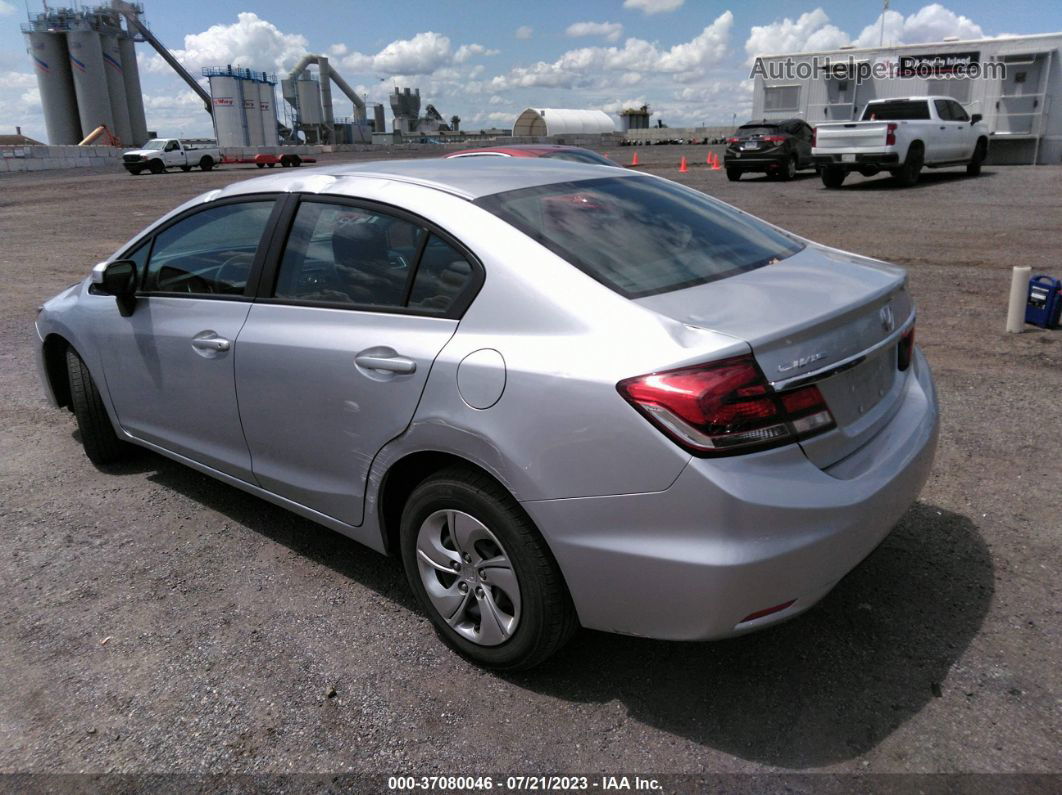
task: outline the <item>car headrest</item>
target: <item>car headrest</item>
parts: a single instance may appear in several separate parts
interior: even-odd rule
[[[339,224],[333,231],[332,241],[333,254],[337,264],[350,267],[373,262],[384,263],[388,262],[388,248],[385,230],[382,225],[362,222]]]

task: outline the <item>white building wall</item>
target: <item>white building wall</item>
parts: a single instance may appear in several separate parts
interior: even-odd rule
[[[1007,64],[1008,77],[1005,82],[995,79],[936,79],[890,77],[865,81],[857,86],[855,79],[849,79],[846,92],[839,90],[843,81],[833,82],[823,75],[806,79],[767,79],[755,76],[752,119],[800,117],[813,124],[829,121],[844,121],[857,118],[869,100],[931,94],[954,96],[972,113],[982,113],[991,135],[989,163],[1027,163],[1062,164],[1062,33],[1032,36],[925,44],[908,46],[761,56],[765,66],[791,57],[795,63],[811,64],[816,55],[821,63],[827,57],[833,62],[898,62],[900,55],[946,54],[978,51],[981,65],[998,60]],[[779,109],[768,108],[767,88],[797,87],[799,94],[795,103]],[[1015,82],[1015,75],[1025,72],[1025,82]]]

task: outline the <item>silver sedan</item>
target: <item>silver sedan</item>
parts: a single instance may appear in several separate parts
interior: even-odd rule
[[[140,445],[305,516],[403,562],[411,586],[445,643],[480,664],[499,669],[527,668],[554,654],[578,627],[665,639],[715,639],[769,626],[809,609],[880,543],[918,494],[932,465],[939,417],[931,374],[914,340],[915,313],[902,269],[814,244],[701,194],[658,177],[593,165],[510,158],[460,158],[339,165],[253,179],[204,194],[158,220],[42,308],[36,322],[41,373],[50,400],[73,411],[89,459],[106,466]]]

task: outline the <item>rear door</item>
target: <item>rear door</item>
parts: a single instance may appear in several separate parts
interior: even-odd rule
[[[361,524],[368,467],[379,448],[404,431],[413,417],[434,359],[456,330],[458,319],[482,280],[482,269],[467,250],[441,230],[391,208],[335,198],[304,197],[292,210],[289,234],[266,269],[258,298],[236,343],[236,383],[240,412],[257,482],[270,491],[349,525]]]

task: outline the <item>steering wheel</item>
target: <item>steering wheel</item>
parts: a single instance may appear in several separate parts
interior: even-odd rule
[[[229,256],[219,267],[215,276],[215,282],[220,292],[226,292],[226,287],[230,285],[234,287],[246,284],[247,277],[253,263],[254,255],[246,252],[242,252]],[[227,271],[233,271],[232,277],[226,279]]]

